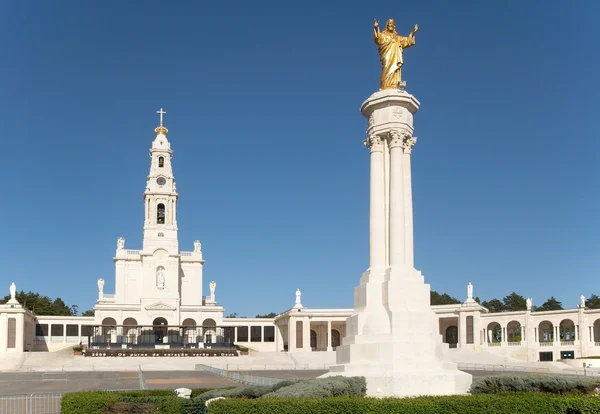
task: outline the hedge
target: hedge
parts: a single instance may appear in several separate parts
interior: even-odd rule
[[[558,394],[587,394],[593,391],[599,383],[592,380],[586,379],[577,379],[561,377],[542,377],[506,375],[508,376],[494,376],[481,379],[474,381],[470,390],[472,394],[492,394],[508,392],[540,392]]]
[[[282,381],[273,385],[249,386],[232,389],[214,389],[198,395],[193,398],[197,401],[204,401],[218,397],[252,399],[263,398],[297,397],[316,398],[320,398],[340,396],[364,396],[366,393],[366,381],[364,377],[351,377],[333,376],[335,377],[313,379],[309,380],[290,380]]]
[[[177,397],[172,390],[138,390],[133,391],[114,392],[100,391],[89,391],[69,393],[62,396],[61,403],[61,414],[102,414],[121,411],[126,404],[133,408],[139,408],[143,406],[145,410],[149,404],[155,408],[154,412],[158,412],[166,414],[179,414],[186,411],[184,407],[189,408],[189,412],[198,412],[192,408],[200,404],[183,398]],[[194,389],[191,393],[202,394],[212,389]]]
[[[208,414],[296,414],[300,413],[321,414],[468,414],[476,413],[495,414],[529,414],[533,413],[554,414],[591,414],[600,412],[600,398],[588,396],[546,394],[542,393],[510,393],[505,394],[462,396],[451,396],[384,399],[354,397],[312,398],[271,398],[249,399],[228,399],[211,402],[208,406]]]

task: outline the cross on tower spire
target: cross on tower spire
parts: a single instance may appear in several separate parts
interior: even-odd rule
[[[160,124],[160,126],[163,126],[163,115],[166,114],[166,111],[163,111],[163,108],[159,108],[161,109],[155,113],[159,114]]]

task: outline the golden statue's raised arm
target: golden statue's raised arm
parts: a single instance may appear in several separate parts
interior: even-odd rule
[[[413,46],[416,40],[415,35],[419,28],[417,24],[407,37],[401,36],[396,33],[395,20],[389,19],[386,23],[385,31],[380,31],[377,20],[374,21],[374,41],[378,46],[381,64],[382,64],[382,71],[380,79],[380,90],[398,88],[401,78],[401,68],[403,65],[403,49]]]

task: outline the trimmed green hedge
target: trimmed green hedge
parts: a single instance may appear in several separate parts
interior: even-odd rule
[[[208,406],[208,414],[296,414],[300,413],[321,414],[468,414],[476,413],[495,414],[530,414],[534,413],[553,414],[594,414],[600,412],[600,399],[588,396],[562,395],[535,393],[511,393],[507,394],[460,396],[423,397],[399,399],[381,399],[354,397],[341,397],[314,399],[302,398],[227,399],[211,402]]]
[[[540,392],[558,394],[588,394],[594,390],[598,383],[589,379],[579,379],[560,377],[543,377],[527,376],[504,375],[500,376],[494,376],[476,380],[473,383],[470,390],[472,394],[492,394],[510,392]]]
[[[194,413],[198,412],[192,406],[198,406],[193,401],[176,396],[172,390],[142,390],[138,391],[109,392],[103,391],[88,391],[63,394],[61,401],[61,414],[101,414],[113,412],[118,412],[127,402],[132,406],[151,405],[158,409],[157,413],[170,414],[178,414],[189,411]],[[198,393],[203,393],[211,389],[196,389],[192,391]],[[187,406],[188,410],[183,409]]]

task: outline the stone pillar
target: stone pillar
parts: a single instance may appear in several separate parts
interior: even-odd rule
[[[405,265],[405,257],[406,253],[405,248],[406,241],[405,224],[404,174],[403,165],[404,156],[403,149],[404,143],[402,134],[397,130],[392,130],[389,134],[390,162],[390,207],[389,211],[390,219],[390,267],[393,268]]]
[[[403,169],[404,183],[403,182],[404,193],[405,237],[405,259],[407,267],[414,267],[414,248],[413,244],[414,240],[413,229],[413,215],[412,192],[411,161],[411,154],[413,146],[416,142],[416,138],[408,136],[403,147]]]
[[[383,153],[384,147],[384,143],[381,137],[372,134],[364,143],[370,150],[370,220],[369,231],[370,273],[372,281],[376,280],[383,281],[383,274],[386,264],[385,215],[384,157]]]
[[[296,350],[296,318],[291,316],[288,320],[288,352],[295,352]]]
[[[464,312],[460,312],[459,315],[459,324],[458,337],[459,335],[458,346],[460,348],[464,348],[466,344],[467,328],[466,318],[467,314]]]
[[[327,342],[327,348],[326,346],[327,351],[331,351],[333,350],[332,345],[332,336],[331,332],[332,332],[331,320],[328,320],[327,323],[327,332],[326,336]]]
[[[304,352],[311,352],[312,350],[310,344],[310,322],[309,318],[305,317],[302,322],[302,347]]]
[[[67,324],[63,324],[63,343],[67,344]]]

